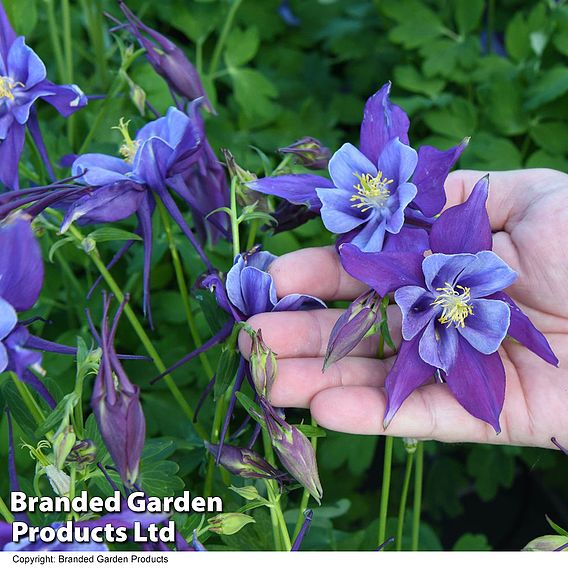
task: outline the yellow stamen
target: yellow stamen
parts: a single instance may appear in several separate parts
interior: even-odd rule
[[[16,86],[24,87],[23,83],[15,81],[9,77],[5,76],[0,76],[0,99],[7,99],[14,102],[14,96],[13,91]]]
[[[469,305],[470,297],[470,288],[457,285],[455,287],[445,282],[445,287],[436,289],[440,293],[431,305],[442,307],[443,311],[438,321],[442,324],[448,324],[447,328],[453,324],[457,327],[465,327],[465,320],[468,316],[473,314],[473,307]]]
[[[392,179],[388,180],[386,176],[383,177],[382,171],[379,171],[375,177],[370,174],[362,174],[354,173],[355,177],[360,181],[353,186],[358,192],[351,197],[350,201],[356,202],[351,206],[360,209],[364,212],[374,207],[383,207],[390,195],[388,185],[394,183]]]
[[[129,127],[130,121],[125,121],[123,117],[121,117],[118,126],[111,127],[120,132],[123,137],[123,142],[118,151],[127,163],[132,164],[140,142],[132,139],[129,133]]]

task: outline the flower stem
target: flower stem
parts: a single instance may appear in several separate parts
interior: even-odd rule
[[[195,322],[189,301],[189,294],[181,261],[172,230],[168,215],[162,202],[157,199],[157,205],[167,239],[176,277],[177,282],[184,309],[189,330],[193,340],[195,349],[201,346],[203,342],[201,338]],[[201,353],[199,357],[208,380],[212,377],[214,373],[206,353]]]
[[[237,183],[236,178],[231,181],[230,205],[231,213],[231,228],[232,232],[233,252],[233,258],[239,255],[241,251],[240,248],[240,242],[239,227],[237,206],[236,191]]]
[[[394,437],[386,436],[385,439],[384,462],[383,467],[383,476],[380,503],[379,518],[378,544],[380,545],[385,541],[386,535],[387,518],[391,479],[392,459]]]
[[[69,0],[61,0],[63,27],[63,43],[65,59],[65,82],[69,84],[73,84],[73,54],[72,41],[71,20]],[[72,149],[74,149],[74,140],[75,120],[73,116],[70,116],[67,120],[67,127],[69,144]]]
[[[398,515],[396,539],[396,551],[402,551],[402,541],[406,508],[408,493],[411,477],[414,458],[414,453],[407,453],[405,472]]]
[[[310,495],[308,491],[304,488],[302,496],[300,503],[298,515],[293,535],[293,540],[295,541],[303,525],[305,517],[304,516],[304,512],[308,505]],[[317,449],[317,444],[318,438],[314,436],[311,439],[311,443],[315,453]],[[317,423],[312,416],[311,423],[312,427],[317,427]]]
[[[45,421],[45,417],[37,402],[31,394],[26,384],[18,378],[15,373],[11,372],[10,375],[20,395],[35,421],[39,426]]]
[[[13,523],[14,521],[14,517],[8,507],[0,495],[0,514],[4,517],[5,521],[9,523]]]
[[[162,374],[167,369],[161,358],[129,304],[125,304],[124,312],[131,325],[153,362],[158,371]],[[117,283],[107,269],[100,257],[97,250],[95,249],[86,252],[119,302],[123,302],[124,298],[124,294]],[[172,395],[186,416],[193,422],[194,412],[191,406],[185,399],[179,388],[175,383],[170,375],[165,375],[164,380]],[[80,244],[84,239],[82,234],[73,224],[68,230]],[[207,439],[207,434],[204,428],[197,422],[194,426],[196,431],[203,439]]]
[[[216,72],[221,54],[229,33],[236,13],[241,4],[242,0],[234,0],[228,12],[223,28],[216,44],[214,50],[209,69],[209,75],[212,75]]]
[[[423,479],[424,445],[423,442],[418,442],[416,453],[416,464],[414,488],[413,518],[412,537],[412,551],[418,551],[419,541],[419,535],[422,499]]]
[[[47,15],[50,38],[56,62],[59,80],[63,82],[65,81],[65,64],[58,32],[58,27],[55,15],[53,3],[54,0],[47,0]]]

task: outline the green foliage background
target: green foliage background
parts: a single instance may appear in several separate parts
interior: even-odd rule
[[[132,0],[128,5],[150,25],[176,41],[203,72],[207,89],[219,114],[206,120],[213,149],[229,148],[243,166],[261,173],[266,165],[257,147],[276,165],[275,150],[305,135],[317,137],[333,150],[346,140],[356,143],[364,101],[386,81],[393,80],[392,98],[411,115],[411,144],[429,143],[446,148],[471,135],[471,142],[459,166],[482,170],[547,167],[568,171],[568,7],[563,2],[515,0],[318,0],[290,2],[300,25],[288,26],[278,12],[278,0],[243,0],[214,73],[207,74],[230,3],[223,0],[163,0],[159,2]],[[427,443],[421,549],[519,549],[532,538],[549,532],[545,513],[561,525],[568,526],[568,460],[555,452],[526,448],[431,444]],[[106,94],[115,83],[120,61],[116,44],[106,30],[112,25],[100,15],[104,9],[118,17],[117,5],[110,0],[78,0],[70,3],[71,28],[60,27],[62,3],[51,0],[8,0],[4,2],[17,30],[42,57],[53,80],[77,83],[88,94]],[[303,549],[373,549],[376,537],[383,440],[375,438],[331,433],[319,443],[318,458],[325,495]],[[142,481],[150,494],[164,495],[185,489],[200,492],[206,458],[200,438],[172,401],[165,387],[147,385],[155,373],[151,365],[133,362],[126,365],[133,380],[142,386],[149,439],[142,467]],[[43,294],[30,316],[42,316],[48,323],[34,323],[34,333],[72,345],[80,335],[90,344],[84,316],[86,290],[96,276],[84,254],[70,245],[59,249],[48,266]],[[128,82],[108,103],[97,99],[73,118],[69,127],[45,105],[39,110],[42,127],[52,158],[79,150],[95,121],[99,124],[88,150],[116,153],[120,135],[111,129],[123,115],[139,128],[145,121],[129,95]],[[163,232],[158,226],[153,262],[152,297],[156,327],[150,337],[168,364],[192,349]],[[264,236],[264,245],[278,255],[302,247],[330,244],[331,237],[317,219],[290,233]],[[144,89],[148,100],[162,113],[172,102],[165,84],[140,57],[129,71],[130,82]],[[208,546],[244,549],[270,549],[269,521],[260,510],[255,524]],[[113,272],[140,314],[142,249],[136,246]],[[44,361],[50,387],[60,396],[72,390],[75,365],[70,358],[48,355]],[[208,379],[196,361],[173,375],[189,400],[196,401]],[[72,46],[72,68],[57,59],[49,31],[50,14],[54,17],[62,40],[68,30]],[[404,464],[403,444],[396,441],[391,512],[397,511]],[[202,268],[182,236],[176,234],[189,284],[193,285]],[[29,416],[16,405],[17,436],[31,442],[37,438]],[[143,353],[126,321],[119,331],[120,351]],[[18,451],[16,463],[25,488],[34,466],[26,451]],[[211,253],[216,266],[230,267],[230,247],[220,244]],[[199,303],[201,292],[192,299],[203,338],[211,334]],[[236,510],[243,502],[220,484],[227,510]],[[0,378],[0,398],[18,399],[6,377]],[[287,518],[294,523],[299,497],[297,490],[289,496]],[[7,433],[4,419],[0,433],[0,457],[5,464]],[[213,411],[212,401],[206,403],[199,421],[209,427]],[[98,246],[108,260],[121,243],[105,243]],[[96,317],[100,316],[100,295],[89,304]],[[24,168],[33,169],[35,156],[26,154]],[[7,478],[0,478],[0,495],[7,496]],[[188,530],[196,519],[178,519]],[[51,235],[41,239],[47,256]],[[94,485],[91,491],[103,493],[109,489]],[[97,437],[93,420],[86,424]],[[394,534],[394,518],[387,534]]]

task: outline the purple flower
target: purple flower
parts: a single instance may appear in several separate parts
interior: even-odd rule
[[[281,154],[290,154],[294,155],[298,162],[306,168],[315,170],[327,168],[331,154],[330,150],[326,147],[317,139],[310,137],[305,137],[286,147],[278,149]]]
[[[267,269],[277,257],[265,251],[257,251],[250,253],[245,253],[236,257],[233,266],[226,275],[226,295],[231,305],[235,308],[243,320],[259,313],[276,311],[294,311],[324,308],[325,304],[320,300],[312,296],[300,294],[290,294],[278,300],[273,279]],[[211,281],[205,281],[204,285],[209,285]]]
[[[249,183],[250,189],[282,197],[294,204],[307,206],[313,211],[320,212],[325,225],[331,232],[342,235],[340,243],[351,242],[363,251],[378,252],[382,250],[411,250],[424,251],[429,247],[425,227],[431,226],[432,218],[441,211],[445,203],[444,180],[466,145],[467,141],[446,151],[441,151],[429,146],[423,146],[417,152],[408,145],[409,119],[403,110],[389,101],[390,83],[387,83],[367,101],[361,126],[360,150],[347,142],[333,156],[329,163],[330,180],[313,174],[290,174],[266,178]]]
[[[92,395],[91,404],[101,435],[123,481],[127,487],[132,487],[138,478],[139,464],[145,438],[145,419],[140,400],[140,388],[132,384],[121,365],[114,347],[114,341],[119,319],[124,308],[125,301],[120,306],[109,329],[108,313],[111,300],[105,294],[101,336],[95,335],[102,349],[102,356]]]
[[[165,79],[171,89],[177,94],[191,101],[204,96],[207,108],[212,111],[212,107],[206,96],[199,74],[180,48],[167,38],[155,30],[147,26],[131,12],[124,2],[120,1],[119,6],[129,22],[128,28],[138,41],[141,47],[146,50],[146,57],[156,72]]]
[[[544,337],[530,322],[509,296],[502,291],[516,279],[517,274],[491,250],[492,240],[488,216],[485,207],[488,191],[488,176],[478,181],[466,203],[448,209],[434,222],[430,237],[432,255],[425,257],[416,253],[364,253],[351,244],[341,247],[341,260],[347,272],[375,289],[381,296],[395,290],[395,299],[402,312],[402,343],[395,363],[387,377],[385,385],[388,397],[385,419],[385,428],[412,391],[430,381],[437,370],[461,405],[472,415],[491,424],[499,432],[499,416],[503,406],[505,390],[505,371],[497,350],[507,335],[522,343],[549,363],[557,365],[558,361]],[[475,227],[467,231],[463,227]]]
[[[24,144],[25,126],[32,116],[34,104],[38,99],[42,99],[54,106],[59,113],[66,117],[87,104],[87,98],[76,85],[56,85],[47,79],[45,65],[34,51],[26,45],[24,37],[16,35],[8,19],[2,4],[0,5],[0,160],[3,166],[0,172],[0,181],[10,188],[17,189],[19,184],[18,175],[18,165]]]

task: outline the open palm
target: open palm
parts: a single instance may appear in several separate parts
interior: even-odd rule
[[[271,394],[272,403],[285,407],[310,407],[314,417],[322,426],[339,431],[363,434],[384,434],[454,442],[479,442],[554,447],[549,440],[553,435],[568,445],[568,183],[568,176],[550,169],[490,173],[488,210],[493,232],[493,250],[519,273],[519,279],[506,291],[546,336],[560,363],[558,368],[551,366],[519,344],[507,339],[499,349],[505,366],[507,382],[505,403],[501,417],[502,431],[498,436],[489,425],[469,415],[453,397],[446,385],[433,383],[417,389],[404,403],[386,432],[382,426],[386,402],[384,380],[395,359],[390,352],[383,361],[376,358],[378,340],[376,336],[364,340],[351,354],[322,373],[323,359],[331,329],[341,314],[341,310],[260,314],[250,319],[251,326],[262,330],[265,341],[279,356],[278,377]],[[270,268],[279,297],[292,293],[306,293],[328,300],[353,300],[366,289],[365,285],[353,279],[342,268],[335,250],[329,247],[306,249],[280,257]],[[484,172],[458,171],[450,175],[446,183],[447,207],[462,203]],[[400,342],[400,314],[397,305],[389,306],[389,323],[395,344]],[[249,348],[249,340],[242,334],[240,347],[246,355]],[[464,227],[465,232],[476,228]]]

